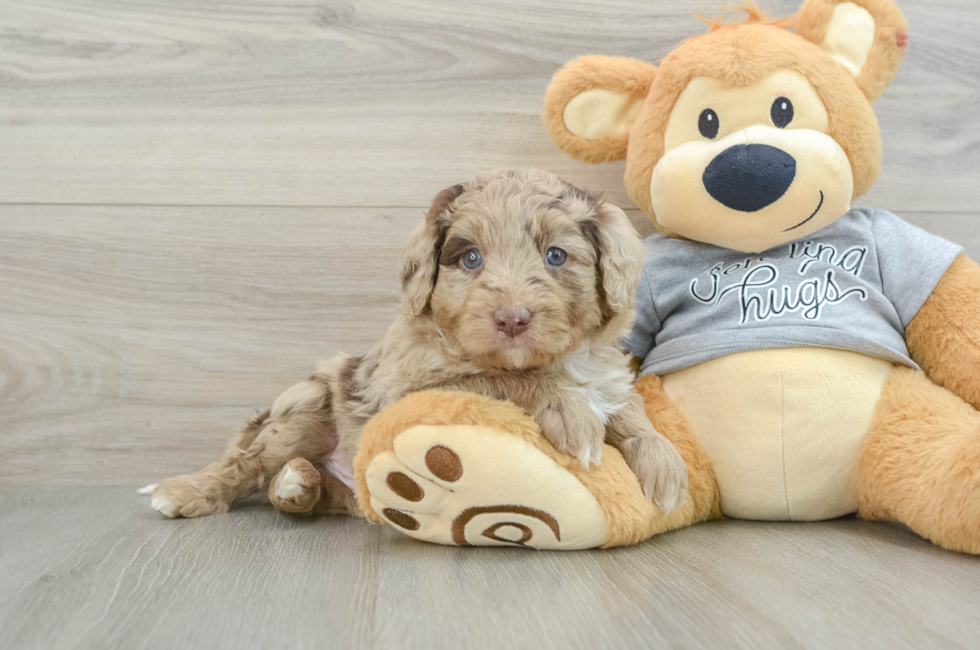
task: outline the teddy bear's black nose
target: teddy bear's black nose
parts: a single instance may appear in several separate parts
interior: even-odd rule
[[[796,161],[791,155],[773,146],[761,144],[742,144],[730,147],[715,157],[703,172],[703,184],[710,195],[724,205],[735,210],[753,212],[772,204],[786,192],[795,177]]]

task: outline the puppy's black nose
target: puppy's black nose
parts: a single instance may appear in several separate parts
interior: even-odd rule
[[[520,308],[516,309],[499,309],[494,312],[493,317],[494,322],[498,330],[501,334],[512,338],[517,336],[526,330],[531,318],[531,314],[529,310],[525,308]]]
[[[795,159],[783,150],[765,144],[743,144],[730,147],[714,158],[703,173],[703,183],[707,191],[715,200],[732,209],[747,212],[757,211],[775,202],[786,192],[795,178],[796,166]]]

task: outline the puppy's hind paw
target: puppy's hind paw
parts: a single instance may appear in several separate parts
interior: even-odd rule
[[[151,507],[170,519],[177,517],[179,513],[174,504],[170,501],[161,497],[155,497],[151,499]]]
[[[309,513],[314,508],[321,498],[321,478],[319,470],[309,461],[303,458],[295,458],[285,465],[273,479],[269,488],[269,498],[273,505],[281,511],[294,514],[302,514]]]
[[[152,490],[151,507],[167,517],[197,517],[228,512],[229,504],[217,498],[209,498],[194,482],[190,475],[173,477],[162,482]]]

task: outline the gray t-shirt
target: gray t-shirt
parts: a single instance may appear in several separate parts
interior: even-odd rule
[[[903,332],[962,248],[909,224],[885,210],[856,209],[811,236],[756,254],[746,254],[702,243],[667,238],[659,233],[647,238],[643,277],[637,296],[637,322],[624,343],[629,352],[643,359],[641,374],[674,372],[720,356],[746,350],[793,347],[826,347],[863,353],[918,368],[909,356]]]

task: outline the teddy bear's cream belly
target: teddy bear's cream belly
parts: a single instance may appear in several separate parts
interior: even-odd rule
[[[742,352],[718,358],[663,377],[664,388],[690,418],[697,438],[712,459],[725,515],[738,518],[770,520],[818,520],[844,515],[856,511],[857,459],[866,433],[870,427],[881,387],[892,368],[892,362],[851,352],[818,348],[791,348]]]

